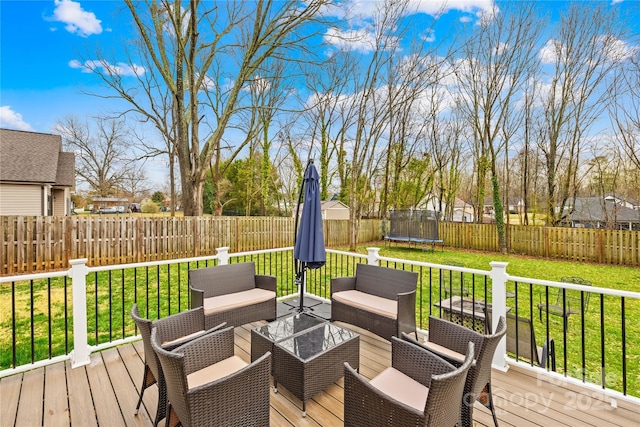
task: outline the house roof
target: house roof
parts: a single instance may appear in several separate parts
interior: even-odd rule
[[[336,200],[333,200],[329,201],[322,201],[321,204],[321,210],[334,209],[349,209],[347,205],[346,205],[340,201]]]
[[[640,222],[640,211],[621,206],[611,201],[607,201],[598,197],[584,197],[575,199],[574,208],[569,217],[571,221],[596,221],[605,222],[608,220],[618,222]]]
[[[75,158],[72,152],[62,152],[62,141],[59,135],[4,129],[0,129],[0,182],[35,183],[66,186],[74,186],[74,179]]]

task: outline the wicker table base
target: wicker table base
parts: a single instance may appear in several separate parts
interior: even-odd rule
[[[348,362],[355,369],[359,369],[359,335],[353,332],[329,323],[324,324],[311,328],[300,334],[275,343],[273,361],[275,366],[274,373],[274,385],[277,391],[278,384],[285,386],[293,395],[301,399],[303,415],[306,416],[306,401],[313,396],[344,375],[344,362]]]

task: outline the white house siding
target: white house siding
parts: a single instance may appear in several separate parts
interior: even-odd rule
[[[63,189],[54,189],[52,191],[54,199],[53,200],[53,216],[63,216],[67,215],[67,206],[66,206],[68,198],[67,194],[69,190]]]
[[[42,188],[36,185],[0,184],[0,215],[16,215],[35,216],[42,215]]]

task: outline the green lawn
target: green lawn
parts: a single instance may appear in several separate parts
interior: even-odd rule
[[[640,320],[640,300],[626,299],[625,304],[625,322],[626,356],[622,357],[622,319],[620,298],[591,296],[584,319],[579,315],[571,316],[566,334],[559,319],[554,316],[540,320],[536,304],[545,299],[545,287],[521,282],[518,286],[517,308],[515,298],[508,298],[507,303],[519,316],[532,318],[539,345],[547,336],[555,341],[559,372],[578,378],[582,378],[584,354],[584,372],[589,381],[599,384],[604,376],[607,387],[623,391],[623,359],[627,363],[627,393],[637,394],[640,389],[640,329],[636,326]],[[155,319],[188,308],[188,268],[196,268],[195,264],[182,264],[169,267],[165,266],[96,273],[87,275],[87,304],[89,344],[94,345],[130,336],[136,332],[128,311],[135,300],[138,304],[142,315]],[[0,370],[13,366],[13,343],[15,339],[16,365],[29,364],[33,360],[39,360],[67,353],[73,348],[71,282],[60,279],[16,283],[13,297],[10,283],[0,286]],[[558,281],[564,276],[579,276],[592,281],[594,286],[640,292],[640,268],[583,264],[486,253],[445,250],[423,251],[419,248],[386,247],[382,243],[366,245],[381,247],[380,256],[442,264],[459,263],[466,267],[488,271],[490,261],[508,261],[507,273],[517,276]],[[464,287],[472,290],[476,299],[491,301],[490,281],[481,275],[451,273],[447,270],[421,268],[417,300],[419,326],[426,329],[429,315],[441,315],[433,304],[443,298],[443,289]],[[232,261],[256,261],[258,274],[272,274],[278,278],[278,296],[294,293],[291,251],[268,256],[257,255]],[[329,299],[330,278],[353,275],[355,259],[329,254],[326,267],[308,272],[307,291]],[[509,282],[506,289],[514,293],[516,284]],[[397,264],[390,267],[415,269],[415,267]],[[606,372],[600,368],[604,353]],[[357,252],[366,254],[364,245]],[[580,333],[583,320],[585,334]]]
[[[380,247],[380,256],[441,264],[451,261],[462,263],[465,267],[486,270],[490,270],[490,261],[497,261],[508,262],[507,271],[510,275],[547,280],[559,281],[564,276],[579,276],[591,280],[594,286],[636,292],[640,292],[640,268],[583,263],[578,263],[561,260],[551,260],[513,255],[504,255],[496,253],[485,253],[481,252],[444,249],[444,251],[437,250],[422,250],[418,247],[385,246],[382,241],[378,245],[372,244],[358,248],[358,253],[366,253],[366,247]]]

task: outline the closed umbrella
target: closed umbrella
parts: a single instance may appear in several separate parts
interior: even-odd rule
[[[321,268],[326,262],[326,258],[321,211],[321,205],[318,172],[313,164],[313,160],[308,161],[300,191],[296,215],[296,223],[297,239],[294,234],[294,256],[296,271],[296,280],[300,288],[300,301],[299,312],[304,310],[303,302],[305,287],[305,270]],[[298,215],[303,194],[304,198],[302,210],[302,216]]]

